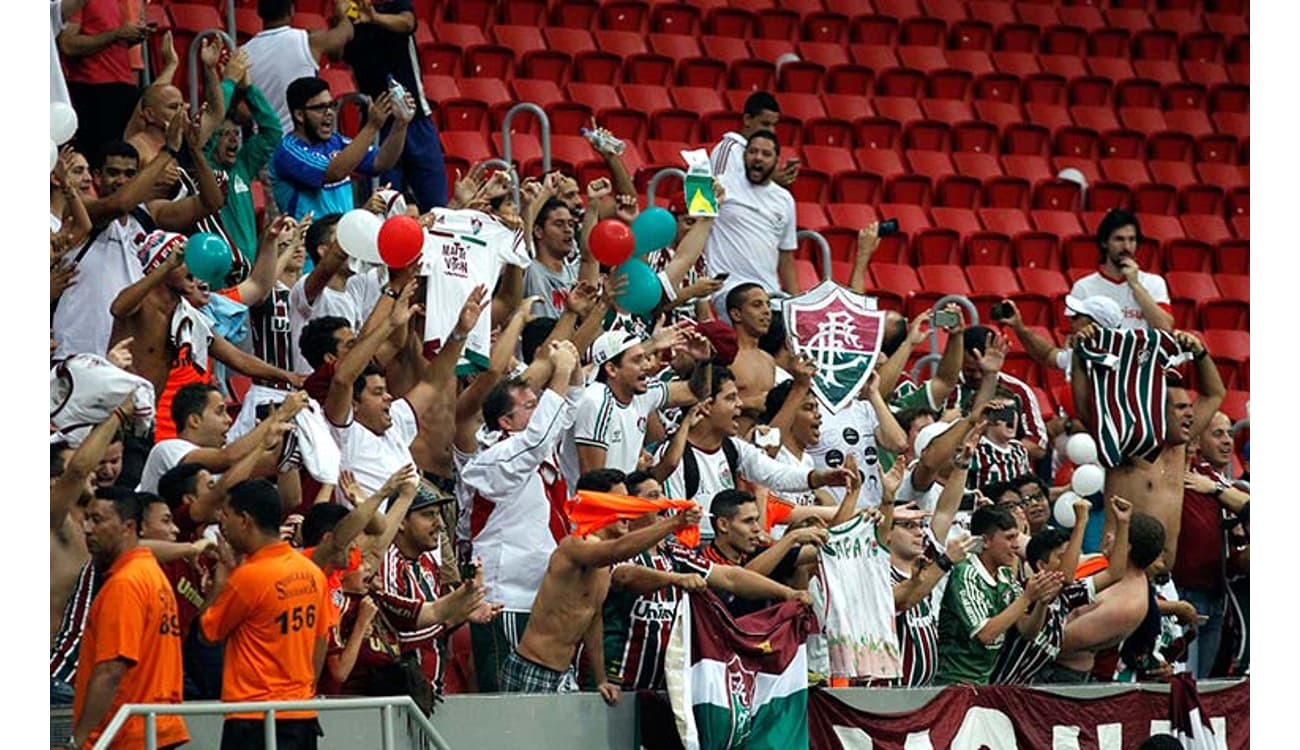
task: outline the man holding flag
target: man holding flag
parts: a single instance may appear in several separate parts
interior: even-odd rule
[[[701,512],[693,506],[630,533],[626,514],[609,512],[603,525],[588,535],[575,534],[565,537],[551,554],[542,583],[532,607],[532,613],[518,647],[506,659],[500,672],[499,687],[504,692],[538,693],[575,691],[577,687],[573,663],[579,643],[583,643],[602,697],[611,705],[621,697],[620,688],[604,679],[605,669],[601,638],[603,631],[601,611],[610,583],[610,566],[652,548],[671,533],[699,524]],[[579,481],[577,490],[626,496],[623,473],[616,470],[604,469],[586,473]],[[571,511],[582,506],[582,496],[566,505]]]

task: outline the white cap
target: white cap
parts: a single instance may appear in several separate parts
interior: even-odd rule
[[[605,363],[641,342],[640,338],[625,331],[610,331],[600,335],[593,344],[591,350],[592,360],[597,369]]]
[[[1083,299],[1068,294],[1065,299],[1066,312],[1067,316],[1084,315],[1090,318],[1103,328],[1118,328],[1122,325],[1123,314],[1119,304],[1109,297],[1096,295]]]
[[[956,419],[952,422],[945,422],[941,421],[933,423],[921,429],[916,438],[914,444],[914,454],[919,459],[924,451],[934,439],[945,433],[951,427],[956,424]]]

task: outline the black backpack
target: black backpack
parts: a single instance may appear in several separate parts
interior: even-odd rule
[[[682,458],[685,484],[685,499],[693,499],[698,492],[700,479],[698,463],[693,449],[689,444]],[[724,456],[733,477],[737,477],[737,470],[739,459],[738,450],[730,436],[724,436],[721,443]]]

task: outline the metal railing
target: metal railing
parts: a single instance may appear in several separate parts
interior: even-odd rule
[[[659,183],[662,179],[669,177],[676,177],[684,183],[686,178],[686,172],[680,168],[672,167],[666,167],[657,171],[648,182],[646,191],[647,199],[646,203],[648,207],[654,205],[654,199],[656,190]]]
[[[232,54],[236,48],[233,36],[218,28],[211,28],[199,32],[191,42],[187,53],[188,61],[189,95],[191,111],[197,113],[200,105],[199,98],[199,57],[202,40],[212,37],[220,37]]]
[[[237,38],[236,5],[235,0],[227,0],[226,15],[227,15],[228,33],[231,38]],[[234,53],[233,47],[230,52]]]
[[[920,374],[925,367],[930,366],[932,376],[942,358],[939,346],[938,327],[931,326],[930,335],[931,352],[917,360],[911,371],[913,379],[920,380]],[[967,327],[979,325],[980,320],[978,312],[973,303],[965,295],[951,294],[937,299],[931,310],[931,315],[940,310],[948,304],[957,304],[963,307],[968,317]]]
[[[511,127],[513,119],[519,112],[524,111],[531,113],[538,118],[541,126],[541,135],[542,161],[543,173],[549,172],[551,168],[551,128],[548,116],[540,105],[529,102],[522,102],[513,106],[507,111],[502,124],[502,156],[505,162],[510,165],[514,178],[512,182],[513,188],[512,193],[516,205],[520,205],[520,178],[519,173],[521,169],[514,167],[512,146]]]
[[[825,237],[818,232],[813,230],[804,229],[797,231],[796,236],[798,240],[807,239],[811,239],[819,246],[822,258],[821,271],[823,281],[828,281],[832,279],[831,264],[832,259],[830,246]]]
[[[91,750],[106,750],[131,716],[143,716],[145,724],[145,750],[158,750],[157,717],[161,715],[208,715],[253,712],[263,713],[265,747],[269,750],[277,750],[275,718],[277,711],[305,711],[326,712],[344,710],[381,709],[381,750],[396,750],[394,715],[396,709],[403,710],[415,723],[429,743],[437,750],[451,750],[449,746],[410,696],[392,696],[344,699],[260,702],[229,702],[209,701],[173,704],[126,704],[119,709]]]

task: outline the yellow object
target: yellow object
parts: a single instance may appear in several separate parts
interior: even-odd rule
[[[716,214],[717,209],[709,199],[704,194],[702,190],[696,189],[690,200],[688,207],[688,213],[692,215],[703,215]]]

